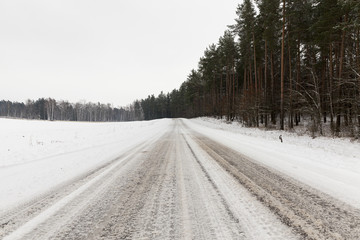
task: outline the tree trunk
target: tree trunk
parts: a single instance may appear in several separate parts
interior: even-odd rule
[[[270,60],[271,62],[271,120],[272,124],[276,125],[276,109],[274,109],[275,107],[274,90],[274,63],[273,56],[273,52],[272,50],[270,54],[271,56]]]
[[[285,26],[285,0],[283,0],[283,8],[282,12],[283,16],[282,37],[281,58],[281,94],[280,111],[280,129],[283,130],[284,130],[284,52]]]
[[[292,82],[292,70],[291,57],[291,53],[290,42],[288,42],[288,46],[289,64],[289,83],[290,81],[289,88],[290,88],[289,91],[289,128],[292,129],[293,129],[293,117],[292,100],[292,87],[293,89]]]
[[[338,96],[337,101],[338,101],[337,105],[336,126],[336,132],[338,135],[340,131],[341,121],[341,113],[342,109],[341,108],[342,104],[340,103],[341,97],[341,84],[343,72],[344,53],[345,45],[345,41],[346,31],[344,28],[342,31],[341,45],[340,50],[339,73],[338,76]],[[346,14],[344,21],[345,22],[347,22],[347,16]]]
[[[325,124],[327,120],[327,111],[325,102],[326,102],[326,82],[325,78],[326,72],[326,59],[322,53],[322,65],[321,82],[321,101],[323,112],[323,120]]]
[[[220,109],[220,117],[222,120],[223,116],[223,96],[222,89],[223,85],[222,87],[223,83],[223,73],[221,68],[220,75],[220,84],[219,93]]]
[[[246,94],[247,84],[247,69],[245,66],[244,70],[244,74],[243,87],[244,96],[245,100],[247,98]]]
[[[230,88],[229,90],[230,86],[229,81],[230,81],[229,77],[229,73],[228,64],[226,67],[226,75],[225,88],[226,104],[226,116],[227,114],[226,118],[228,122],[230,119],[230,103],[229,98],[230,100]]]
[[[330,43],[329,50],[329,90],[330,108],[330,119],[331,129],[333,132],[334,126],[334,113],[333,90],[333,48],[332,43]]]
[[[250,60],[249,62],[249,88],[250,92],[249,93],[250,107],[248,111],[249,111],[250,115],[250,126],[253,126],[254,120],[253,122],[254,115],[252,111],[251,110],[254,105],[254,86],[252,76],[252,65]]]
[[[357,37],[356,46],[356,70],[358,75],[357,76],[358,84],[358,88],[357,105],[357,112],[358,128],[358,132],[357,134],[359,138],[360,136],[360,30],[358,27],[357,32],[357,34],[356,39]]]
[[[265,128],[269,127],[268,126],[268,118],[267,107],[269,103],[268,104],[267,91],[267,60],[267,42],[265,39],[265,47],[264,45],[265,53],[265,58],[264,75],[264,99],[266,108],[265,115],[265,121],[264,119],[265,124]]]
[[[253,42],[254,66],[254,73],[255,91],[255,112],[256,126],[259,127],[258,114],[258,108],[259,90],[257,72],[256,52],[255,40],[255,36],[253,31]]]
[[[233,63],[232,70],[232,81],[233,85],[232,94],[232,114],[233,114],[232,118],[236,117],[235,116],[235,67],[234,60],[233,58],[232,65]]]
[[[298,35],[297,52],[297,59],[296,82],[296,88],[297,92],[299,90],[300,80],[301,63],[300,60],[301,62],[300,54],[301,56],[300,42],[300,38]],[[295,122],[296,126],[298,126],[300,119],[299,121],[300,114],[299,110],[297,110],[295,116]]]

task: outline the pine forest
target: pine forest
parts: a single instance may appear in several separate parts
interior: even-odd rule
[[[286,129],[292,129],[304,118],[310,119],[312,132],[322,135],[324,126],[328,126],[333,135],[347,134],[358,135],[360,124],[360,2],[355,0],[280,0],[253,1],[245,0],[236,9],[237,18],[234,24],[229,26],[217,43],[210,45],[205,51],[198,64],[198,69],[191,70],[186,81],[179,88],[166,95],[162,93],[157,97],[151,96],[141,101],[145,119],[151,119],[165,117],[193,117],[204,116],[225,117],[229,121],[239,121],[247,126]]]

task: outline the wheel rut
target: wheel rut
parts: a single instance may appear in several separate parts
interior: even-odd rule
[[[114,159],[99,166],[97,168],[85,173],[73,179],[67,181],[44,193],[35,197],[29,201],[22,203],[16,207],[8,211],[3,213],[0,217],[0,238],[2,238],[7,234],[15,230],[43,212],[43,211],[51,206],[61,199],[70,194],[74,191],[82,186],[100,174],[112,165],[122,160],[130,155],[134,152],[144,148],[145,143],[143,143],[122,154]],[[122,164],[123,165],[127,163],[125,160]]]
[[[292,228],[297,232],[305,239],[360,239],[360,214],[359,210],[314,189],[293,179],[250,159],[243,155],[221,144],[203,136],[198,135],[193,138],[196,143],[234,177],[242,185],[273,212],[278,215],[282,222]]]

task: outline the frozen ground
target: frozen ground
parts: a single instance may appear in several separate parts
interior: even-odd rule
[[[0,238],[9,239],[210,239],[356,239],[360,236],[360,143],[341,139],[312,138],[276,131],[266,131],[242,128],[236,124],[229,124],[209,118],[173,120],[167,119],[144,122],[118,123],[85,123],[34,121],[0,119]],[[283,135],[284,143],[279,143],[279,134]]]

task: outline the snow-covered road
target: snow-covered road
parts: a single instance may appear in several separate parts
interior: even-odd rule
[[[34,196],[29,194],[17,204],[7,205],[12,196],[4,196],[3,205],[8,207],[0,213],[0,238],[9,239],[360,239],[360,213],[358,208],[299,180],[260,161],[251,158],[229,144],[224,145],[228,140],[218,131],[218,136],[193,121],[177,119],[150,123],[152,130],[147,127],[137,133],[143,139],[135,141],[128,136],[128,143],[118,147],[118,153],[114,149],[114,139],[100,144],[111,152],[100,162],[89,161],[89,166],[73,175],[67,174],[64,182],[52,181],[51,186],[43,187],[43,192]],[[38,161],[26,161],[0,168],[0,172],[10,178],[21,171],[8,171],[43,162],[49,163],[49,159]],[[90,159],[95,150],[90,148],[80,151]],[[45,180],[50,177],[45,175],[38,178]],[[71,155],[66,155],[60,155],[65,159]],[[96,158],[102,159],[99,154],[95,154]],[[136,131],[132,129],[134,140]],[[59,164],[56,158],[51,160]]]

